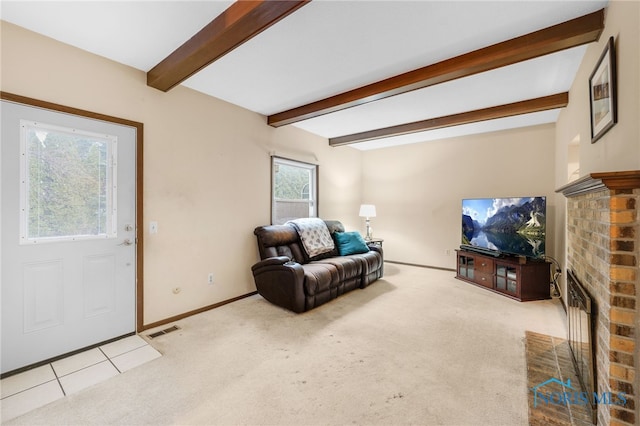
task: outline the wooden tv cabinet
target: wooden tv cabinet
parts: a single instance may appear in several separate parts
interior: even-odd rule
[[[511,298],[520,301],[526,301],[550,299],[550,262],[541,260],[502,255],[497,257],[464,250],[456,250],[457,256],[456,278]]]

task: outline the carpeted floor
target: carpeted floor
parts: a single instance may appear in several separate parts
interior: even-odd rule
[[[452,272],[386,263],[385,277],[363,290],[356,290],[305,314],[295,314],[273,306],[257,295],[177,322],[180,330],[155,338],[150,343],[164,355],[144,365],[20,417],[6,424],[123,425],[234,425],[241,424],[296,425],[387,424],[458,425],[526,425],[528,421],[528,389],[524,342],[526,330],[546,335],[565,336],[564,312],[558,300],[520,303],[455,279]]]

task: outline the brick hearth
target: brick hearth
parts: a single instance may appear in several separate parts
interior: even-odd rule
[[[571,269],[595,302],[596,309],[594,338],[595,346],[597,393],[626,393],[627,403],[623,406],[599,404],[597,416],[599,425],[633,425],[640,421],[638,402],[640,357],[638,353],[640,346],[639,337],[640,317],[637,304],[638,290],[640,286],[639,262],[640,234],[639,208],[640,204],[640,171],[626,172],[594,173],[559,189],[567,198],[567,269]]]
[[[579,382],[571,358],[570,350],[567,340],[560,338],[527,331],[525,337],[525,344],[527,368],[529,426],[547,426],[551,425],[564,426],[587,426],[592,424],[590,410],[586,405],[570,404],[550,404],[540,403],[536,405],[532,389],[552,377],[561,380],[564,384],[568,379],[575,387]],[[545,392],[571,392],[555,382],[545,386]]]

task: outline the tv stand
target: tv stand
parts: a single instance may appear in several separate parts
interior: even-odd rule
[[[550,299],[550,263],[542,260],[505,255],[496,257],[493,253],[489,255],[464,249],[457,251],[457,259],[456,278],[519,301],[526,301]]]

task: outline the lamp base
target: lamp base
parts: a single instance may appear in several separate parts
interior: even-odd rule
[[[368,218],[366,218],[366,232],[365,241],[370,241],[372,238],[372,229],[370,225],[370,219]]]

